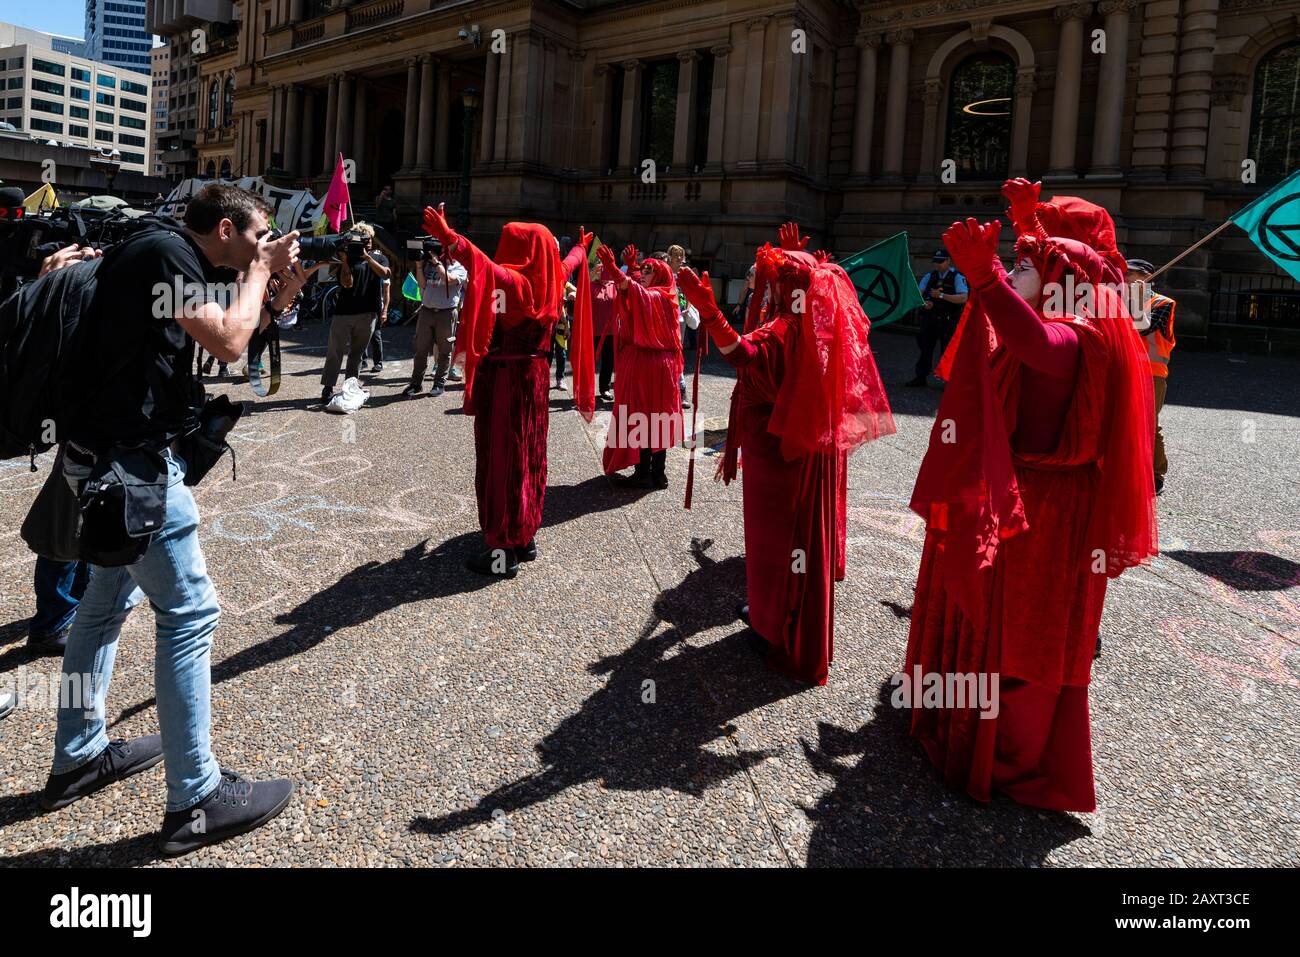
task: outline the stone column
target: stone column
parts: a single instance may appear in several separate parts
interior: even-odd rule
[[[721,166],[723,161],[723,152],[727,106],[727,82],[729,69],[728,58],[732,49],[729,44],[720,44],[709,49],[714,57],[710,105],[707,162],[709,166]]]
[[[345,159],[353,158],[352,130],[354,99],[354,89],[353,78],[346,73],[340,75],[338,98],[338,119],[336,129],[337,150],[343,154]]]
[[[1091,163],[1088,178],[1116,178],[1122,175],[1120,163],[1120,140],[1124,111],[1130,15],[1137,5],[1135,0],[1102,0],[1098,8],[1104,16],[1105,52],[1101,56]]]
[[[639,170],[642,157],[635,154],[640,150],[641,130],[641,114],[640,103],[644,64],[641,60],[632,59],[623,63],[624,75],[618,168],[624,170]]]
[[[1091,13],[1091,3],[1069,3],[1055,8],[1055,18],[1060,25],[1051,135],[1047,176],[1058,178],[1074,178],[1078,175],[1075,166],[1083,45],[1084,21]]]
[[[606,157],[605,148],[612,120],[612,101],[613,67],[605,63],[595,65],[593,73],[593,128],[589,159],[591,167],[602,170],[616,164],[617,156]]]
[[[498,56],[498,78],[496,98],[496,125],[494,137],[493,160],[500,162],[505,160],[509,154],[509,122],[512,105],[512,66],[513,52],[516,36],[508,36],[504,52]]]
[[[1182,26],[1172,118],[1169,162],[1170,180],[1195,180],[1205,177],[1210,114],[1214,54],[1216,42],[1219,0],[1184,0]]]
[[[870,173],[870,157],[873,135],[879,48],[882,37],[878,34],[859,35],[856,41],[859,51],[852,149],[851,171],[854,176],[867,177]]]
[[[1012,121],[1010,164],[1009,172],[1011,177],[1023,176],[1027,175],[1029,136],[1034,92],[1037,84],[1034,67],[1023,67],[1018,70],[1014,89],[1015,97]]]
[[[889,81],[882,165],[882,177],[892,180],[902,180],[903,153],[907,116],[907,105],[910,59],[910,47],[916,34],[910,29],[896,30],[885,39],[890,45]]]
[[[338,82],[339,78],[337,74],[329,76],[327,92],[327,103],[324,136],[324,158],[323,167],[326,175],[332,174],[337,158],[338,151],[337,128],[338,98]]]
[[[412,170],[416,166],[418,130],[421,119],[419,109],[419,61],[417,57],[409,57],[406,61],[407,71],[405,109],[405,123],[403,147],[403,169]]]
[[[296,160],[297,166],[297,172],[300,178],[312,175],[313,157],[316,137],[315,126],[315,112],[316,92],[308,88],[304,88],[301,95],[302,125],[302,136]]]
[[[301,22],[304,18],[304,14],[305,0],[290,0],[290,21],[295,24]]]
[[[439,63],[437,90],[433,165],[436,170],[448,170],[448,154],[451,88],[450,71],[450,63],[445,60]]]
[[[693,50],[678,52],[679,70],[675,123],[673,157],[673,167],[681,171],[689,171],[695,156],[696,102],[696,88],[700,55]]]
[[[938,136],[939,124],[939,107],[943,100],[944,86],[941,80],[930,78],[925,81],[921,161],[917,176],[918,182],[935,182],[938,178],[938,167],[940,162]]]
[[[809,103],[806,97],[803,82],[807,74],[809,53],[794,54],[791,40],[792,30],[802,25],[797,20],[779,24],[776,29],[776,46],[767,156],[777,162],[798,163],[795,147],[800,118],[809,112]]]
[[[771,20],[767,15],[747,20],[748,34],[745,56],[745,81],[741,107],[742,114],[740,144],[738,162],[752,166],[756,164],[759,154],[759,130],[762,108],[762,88],[767,26]]]
[[[368,162],[370,142],[368,136],[368,80],[363,76],[357,78],[355,84],[355,95],[354,118],[352,137],[352,151],[360,166],[363,161]]]
[[[485,86],[482,105],[480,144],[480,162],[489,162],[493,155],[497,105],[499,55],[490,52],[486,55],[485,66]]]
[[[417,150],[417,167],[422,170],[430,169],[433,160],[434,102],[434,63],[431,54],[422,54],[420,58],[421,68],[420,102],[419,113],[421,120],[418,127]]]
[[[283,152],[283,168],[291,175],[297,175],[300,149],[300,136],[302,128],[301,117],[301,88],[295,84],[287,88],[285,97],[286,107],[285,113],[286,117]]]

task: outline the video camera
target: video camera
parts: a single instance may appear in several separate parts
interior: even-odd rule
[[[420,236],[406,242],[406,251],[408,260],[445,259],[444,248],[439,240],[431,236]]]
[[[335,261],[346,255],[349,263],[354,265],[361,260],[367,237],[357,232],[321,236],[303,236],[299,238],[299,258],[308,262],[320,262]],[[272,240],[280,238],[284,233],[279,230],[274,230],[271,235]]]

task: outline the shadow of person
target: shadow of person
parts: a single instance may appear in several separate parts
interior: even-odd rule
[[[691,646],[686,639],[718,620],[709,613],[686,621],[682,613],[692,595],[714,587],[714,578],[737,574],[730,560],[718,564],[708,560],[655,602],[657,620],[667,620],[671,627],[651,637],[653,623],[624,651],[596,661],[586,669],[593,675],[609,675],[607,683],[535,747],[542,769],[499,787],[470,807],[437,817],[416,817],[409,828],[416,833],[442,835],[489,821],[499,812],[507,814],[549,800],[569,788],[591,781],[611,790],[644,791],[667,788],[697,796],[777,753],[769,750],[743,750],[730,741],[734,719],[806,688],[766,668],[750,650],[746,628],[703,646]]]
[[[147,865],[160,859],[157,834],[150,833],[131,837],[124,837],[112,842],[74,846],[58,846],[4,857],[0,862],[9,867],[51,867],[68,868],[91,867],[130,867]],[[0,806],[0,822],[5,821],[3,808]],[[35,795],[30,796],[35,805]]]
[[[254,669],[309,650],[340,629],[365,623],[401,605],[473,592],[492,584],[492,579],[472,573],[464,567],[464,560],[475,554],[482,545],[478,533],[464,533],[430,549],[427,539],[403,551],[401,555],[384,562],[372,561],[356,567],[291,610],[275,617],[275,624],[290,626],[287,630],[229,656],[212,667],[212,682],[214,686]],[[151,698],[127,709],[113,722],[114,726],[152,706],[156,699]]]
[[[1179,562],[1205,575],[1215,578],[1237,591],[1282,591],[1300,585],[1300,564],[1270,553],[1257,551],[1209,551],[1176,550],[1163,552],[1163,556]]]
[[[1073,816],[1026,807],[999,796],[986,805],[944,786],[919,745],[909,734],[909,712],[890,703],[895,685],[887,679],[881,686],[872,718],[855,732],[825,722],[819,723],[817,743],[802,741],[804,754],[816,773],[834,780],[834,787],[804,811],[812,826],[807,859],[808,866],[1039,866],[1054,849],[1091,834],[1090,829]]]

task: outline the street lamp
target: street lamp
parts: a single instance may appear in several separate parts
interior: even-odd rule
[[[464,231],[468,230],[470,219],[469,207],[470,199],[470,177],[473,143],[473,117],[480,104],[479,89],[471,86],[462,91],[463,117],[463,129],[462,162],[458,220],[458,229]]]

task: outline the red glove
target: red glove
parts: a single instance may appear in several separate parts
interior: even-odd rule
[[[964,222],[955,222],[943,235],[944,245],[958,270],[965,275],[972,288],[984,288],[999,279],[1000,265],[997,254],[1001,223],[995,220],[982,226],[973,218],[969,218]]]
[[[638,253],[634,245],[629,244],[623,248],[622,257],[622,262],[627,266],[630,272],[638,268]]]
[[[781,226],[778,232],[781,248],[788,251],[800,251],[805,250],[809,242],[809,237],[800,237],[800,228],[796,223],[788,222]]]
[[[1041,182],[1032,183],[1023,177],[1006,180],[1000,193],[1009,201],[1008,215],[1018,233],[1038,234],[1037,207],[1041,190]]]
[[[578,242],[589,252],[594,238],[594,234],[589,232],[585,231],[585,227],[580,226]]]
[[[737,341],[740,337],[726,321],[716,302],[707,271],[698,277],[689,267],[683,267],[677,273],[678,289],[692,306],[699,312],[701,324],[719,346],[724,347]]]
[[[597,257],[602,266],[604,278],[613,280],[617,282],[625,282],[627,278],[620,270],[611,248],[606,245],[601,245],[597,250]]]
[[[449,252],[458,245],[460,237],[450,226],[446,218],[444,208],[446,204],[440,203],[436,209],[426,206],[423,213],[423,225],[426,232],[434,238],[440,241]]]

